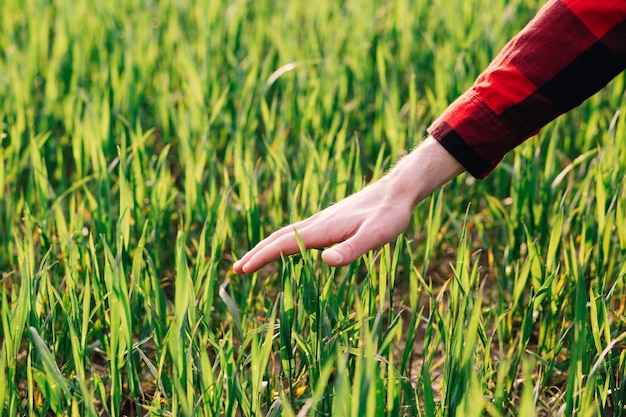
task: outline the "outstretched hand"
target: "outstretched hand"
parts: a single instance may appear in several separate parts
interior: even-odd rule
[[[307,219],[285,227],[275,232],[257,245],[234,265],[235,272],[252,273],[263,266],[284,256],[299,253],[299,247],[296,235],[296,230],[305,249],[330,247],[322,252],[322,259],[331,266],[342,266],[351,263],[364,253],[391,241],[407,227],[412,209],[410,205],[394,199],[387,188],[385,178],[370,185],[359,192],[331,206]]]
[[[343,266],[351,263],[368,251],[390,242],[407,228],[413,207],[435,189],[463,171],[462,166],[432,138],[428,138],[384,177],[345,199],[304,220],[282,228],[263,240],[233,265],[236,273],[253,273],[269,263],[300,251],[297,236],[298,234],[305,249],[323,249],[322,260],[332,266]]]

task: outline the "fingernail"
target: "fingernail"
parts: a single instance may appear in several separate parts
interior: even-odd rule
[[[331,249],[324,251],[324,257],[326,262],[329,263],[334,264],[338,264],[342,262],[343,258],[339,252],[335,250]]]

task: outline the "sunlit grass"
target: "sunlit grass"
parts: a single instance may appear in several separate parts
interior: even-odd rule
[[[416,208],[406,234],[345,269],[324,266],[317,250],[281,261],[251,276],[234,275],[231,263],[272,230],[312,214],[378,178],[425,136],[425,128],[475,77],[542,4],[535,1],[314,1],[87,1],[3,0],[0,6],[0,256],[0,415],[415,416],[531,415],[626,416],[626,107],[622,75],[597,95],[510,154],[485,182],[461,175]]]

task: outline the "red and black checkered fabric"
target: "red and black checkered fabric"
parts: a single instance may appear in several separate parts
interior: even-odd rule
[[[542,127],[560,115],[579,105],[587,98],[599,90],[626,68],[626,0],[553,0],[548,2],[520,33],[508,43],[476,81],[472,88],[460,97],[428,128],[428,132],[444,146],[474,177],[483,178],[489,174],[508,152],[528,138],[538,133]]]

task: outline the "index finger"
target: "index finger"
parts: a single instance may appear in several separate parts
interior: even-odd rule
[[[256,271],[268,263],[278,260],[282,256],[289,256],[300,252],[300,248],[296,234],[300,236],[303,245],[306,249],[326,247],[334,242],[333,237],[326,233],[324,228],[317,227],[307,219],[307,220],[283,228],[275,232],[267,238],[260,242],[240,260],[233,265],[236,272],[241,273],[251,273]]]
[[[295,225],[291,225],[280,229],[261,241],[250,250],[240,259],[232,265],[236,273],[244,273],[244,269],[243,267],[258,253],[278,239],[284,236],[293,232]],[[280,258],[280,253],[278,253],[276,259]]]

